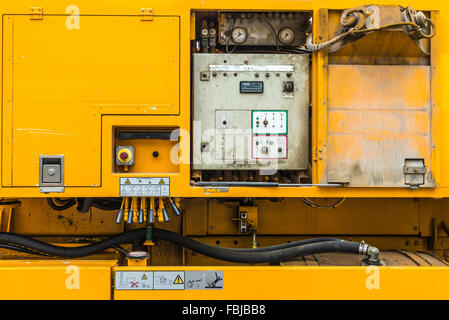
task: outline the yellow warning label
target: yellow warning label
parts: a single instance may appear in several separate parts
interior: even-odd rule
[[[141,279],[142,280],[147,280],[147,276],[144,274]]]
[[[165,184],[164,180],[162,178],[159,183],[160,184]]]
[[[181,275],[177,275],[176,279],[174,280],[173,284],[183,284],[183,281],[181,277],[179,276]]]
[[[130,184],[130,180],[128,178],[125,182],[126,185],[129,185]]]

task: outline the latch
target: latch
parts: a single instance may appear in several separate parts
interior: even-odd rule
[[[153,21],[154,17],[154,12],[152,8],[142,8],[141,11],[141,21]]]
[[[30,10],[29,15],[30,13],[30,19],[33,20],[42,20],[43,18],[43,8],[41,7],[31,7]]]
[[[41,155],[39,159],[39,181],[40,191],[44,193],[55,192],[64,192],[64,155],[55,155],[51,156]]]
[[[425,178],[426,168],[424,163],[424,159],[420,159],[414,158],[416,159],[405,159],[405,163],[403,169],[405,184],[410,186],[409,187],[414,190],[419,188],[419,186],[424,184]]]

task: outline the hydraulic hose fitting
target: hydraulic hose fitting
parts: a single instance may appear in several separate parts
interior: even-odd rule
[[[128,216],[127,222],[128,224],[132,224],[133,223],[134,215],[134,209],[133,211],[134,204],[134,200],[135,202],[134,198],[131,198],[131,202]]]
[[[164,206],[163,199],[162,197],[159,198],[158,207],[158,214],[159,222],[169,222],[170,220],[169,216],[168,215],[167,211]]]
[[[155,223],[154,222],[155,210],[154,212],[155,206],[155,200],[152,196],[150,199],[150,206],[148,212],[148,222],[151,224]]]
[[[176,216],[180,216],[181,214],[181,212],[177,203],[170,198],[169,199],[173,209],[173,213],[174,212]]]
[[[121,206],[118,212],[116,219],[116,224],[120,224],[122,222],[124,214],[124,211],[125,199],[123,199],[122,202]]]
[[[379,253],[379,249],[373,246],[371,246],[367,244],[363,241],[361,241],[360,244],[359,248],[359,252],[362,256],[363,255],[367,257],[361,261],[361,265],[372,266],[383,266],[386,264],[380,260]]]
[[[255,249],[258,248],[257,236],[257,232],[256,229],[252,229],[252,235],[251,248]]]

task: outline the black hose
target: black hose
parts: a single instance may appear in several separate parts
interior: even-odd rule
[[[221,248],[223,249],[227,249],[239,252],[262,252],[273,251],[298,246],[315,243],[331,241],[343,241],[343,240],[335,238],[312,238],[314,239],[309,239],[301,240],[289,243],[287,243],[265,247],[253,248]]]
[[[0,248],[24,253],[32,255],[36,255],[45,256],[45,254],[27,249],[25,248],[18,247],[13,245],[4,244],[0,244]]]
[[[197,252],[216,259],[239,263],[250,263],[248,264],[286,261],[297,257],[321,253],[335,252],[354,253],[359,253],[360,243],[341,240],[342,241],[329,241],[314,243],[293,247],[264,252],[253,252],[229,250],[229,248],[224,248],[212,246],[187,238],[179,234],[165,230],[153,228],[152,233],[154,238],[170,241]]]
[[[83,257],[86,256],[101,252],[116,245],[126,243],[130,243],[136,240],[145,240],[146,229],[138,229],[132,231],[126,232],[110,238],[92,244],[79,247],[71,247],[71,248],[53,245],[20,235],[9,233],[0,233],[0,244],[5,244],[14,246],[18,246],[49,255],[54,256],[69,258]]]
[[[161,229],[153,228],[152,233],[153,238],[169,241],[177,244],[210,257],[231,262],[244,263],[255,263],[278,262],[292,259],[301,256],[330,252],[338,252],[359,253],[360,243],[352,242],[341,240],[335,241],[335,240],[316,242],[318,239],[313,239],[302,241],[300,245],[293,243],[257,249],[240,249],[224,248],[208,245],[185,237],[179,234],[169,231]],[[0,244],[24,248],[28,250],[35,251],[48,255],[62,257],[71,258],[87,256],[100,252],[117,245],[137,241],[143,241],[146,237],[146,228],[126,232],[99,242],[80,247],[70,248],[52,245],[27,237],[10,233],[0,233]]]
[[[73,198],[66,201],[65,200],[65,204],[61,205],[57,205],[54,203],[52,198],[47,198],[47,202],[52,209],[56,211],[63,211],[68,209],[74,206],[76,203],[75,199]]]

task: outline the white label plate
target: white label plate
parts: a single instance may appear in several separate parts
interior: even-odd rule
[[[154,271],[154,290],[185,290],[184,284],[185,286],[185,278],[184,271]]]
[[[206,271],[115,271],[115,289],[118,290],[208,290],[212,289],[217,290],[223,289],[224,274],[223,271],[208,270]]]
[[[237,72],[241,72],[245,71],[252,72],[294,72],[294,65],[209,65],[209,71],[218,71]]]
[[[120,196],[123,197],[170,197],[170,178],[129,178],[121,177],[120,180]]]
[[[252,110],[252,130],[253,134],[271,134],[284,135],[288,134],[288,112],[281,110],[274,110],[260,111]]]
[[[288,136],[270,136],[252,135],[252,159],[288,159]]]
[[[120,290],[153,290],[153,271],[116,271],[115,276],[115,289]]]

